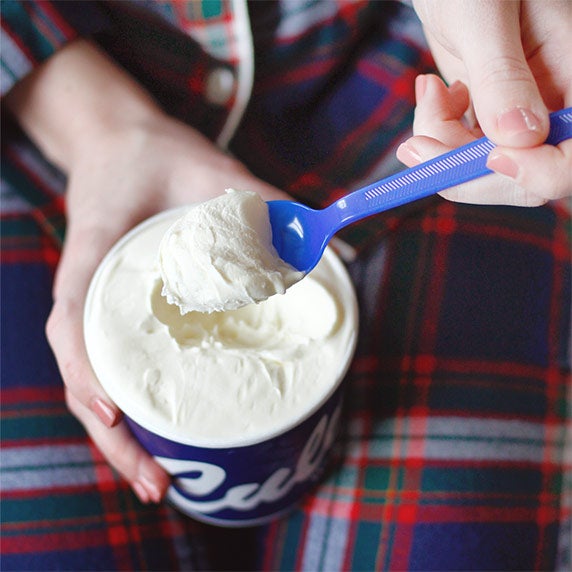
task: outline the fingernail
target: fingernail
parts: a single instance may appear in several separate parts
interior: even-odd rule
[[[415,92],[416,102],[419,103],[423,97],[425,93],[427,85],[427,79],[425,75],[418,75],[415,80]]]
[[[397,151],[397,155],[400,160],[405,159],[404,163],[422,163],[422,158],[420,154],[417,150],[412,144],[408,142],[404,142],[398,147]]]
[[[96,397],[91,400],[90,405],[91,410],[94,412],[104,425],[110,428],[115,425],[119,417],[119,413],[110,405],[100,397]]]
[[[131,485],[135,493],[142,503],[146,504],[148,503],[150,499],[149,495],[147,491],[143,485],[136,481],[131,484]]]
[[[519,168],[517,164],[509,157],[500,153],[494,153],[494,152],[489,155],[487,162],[487,167],[498,173],[514,179],[518,176]]]
[[[541,123],[537,116],[530,110],[518,107],[500,115],[498,119],[498,125],[499,129],[509,135],[516,136],[532,132],[534,133],[541,130]]]
[[[147,496],[147,501],[151,500],[156,503],[160,503],[162,495],[159,487],[149,479],[143,475],[139,475],[138,479],[136,483],[138,487],[142,487],[145,492]]]

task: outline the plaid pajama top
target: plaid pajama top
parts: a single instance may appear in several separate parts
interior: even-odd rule
[[[167,569],[305,570],[566,569],[570,566],[570,428],[570,216],[556,205],[532,209],[459,205],[432,198],[371,218],[345,229],[342,236],[357,252],[350,266],[361,306],[360,346],[348,377],[347,409],[335,464],[322,485],[290,517],[264,527],[227,531],[194,522],[166,506],[142,506],[108,465],[64,406],[61,380],[42,330],[51,305],[50,287],[65,231],[65,176],[47,162],[7,113],[2,114],[2,569]],[[167,112],[196,128],[243,161],[255,174],[313,206],[324,206],[341,195],[399,168],[393,150],[407,136],[413,119],[413,77],[433,68],[412,9],[404,3],[294,0],[247,2],[243,0],[106,2],[3,1],[1,94],[75,37],[89,36],[146,87]]]

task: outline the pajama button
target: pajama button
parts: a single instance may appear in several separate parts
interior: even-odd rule
[[[227,104],[234,92],[235,80],[233,72],[227,68],[221,67],[213,70],[209,73],[206,82],[206,88],[205,97],[211,104],[221,106]]]

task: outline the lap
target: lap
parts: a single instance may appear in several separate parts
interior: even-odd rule
[[[268,548],[270,568],[298,567],[310,570],[437,569],[553,569],[558,563],[558,541],[564,539],[571,512],[564,506],[565,436],[570,400],[570,370],[569,363],[570,267],[566,231],[559,216],[550,208],[524,209],[455,205],[437,200],[399,224],[379,248],[352,267],[362,308],[361,344],[348,380],[348,411],[342,439],[346,451],[338,469],[295,518],[273,525],[278,542]]]
[[[37,213],[18,208],[3,218],[2,297],[2,569],[12,569],[352,569],[544,569],[556,567],[558,537],[570,510],[563,505],[565,431],[569,406],[570,261],[565,216],[550,208],[524,209],[454,205],[437,199],[427,201],[393,227],[375,249],[363,254],[351,267],[361,305],[361,342],[347,381],[346,412],[335,466],[315,493],[287,518],[264,527],[231,531],[200,525],[164,506],[142,506],[90,443],[83,430],[66,411],[59,374],[43,333],[51,302],[49,294],[57,252]]]

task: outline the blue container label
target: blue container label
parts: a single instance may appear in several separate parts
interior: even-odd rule
[[[184,513],[203,521],[226,526],[244,526],[261,524],[279,516],[295,506],[308,491],[315,486],[322,475],[337,434],[341,409],[341,386],[311,417],[285,433],[253,445],[224,448],[199,447],[178,443],[159,436],[143,428],[131,420],[127,419],[132,431],[142,444],[174,478],[168,493],[168,500]]]

